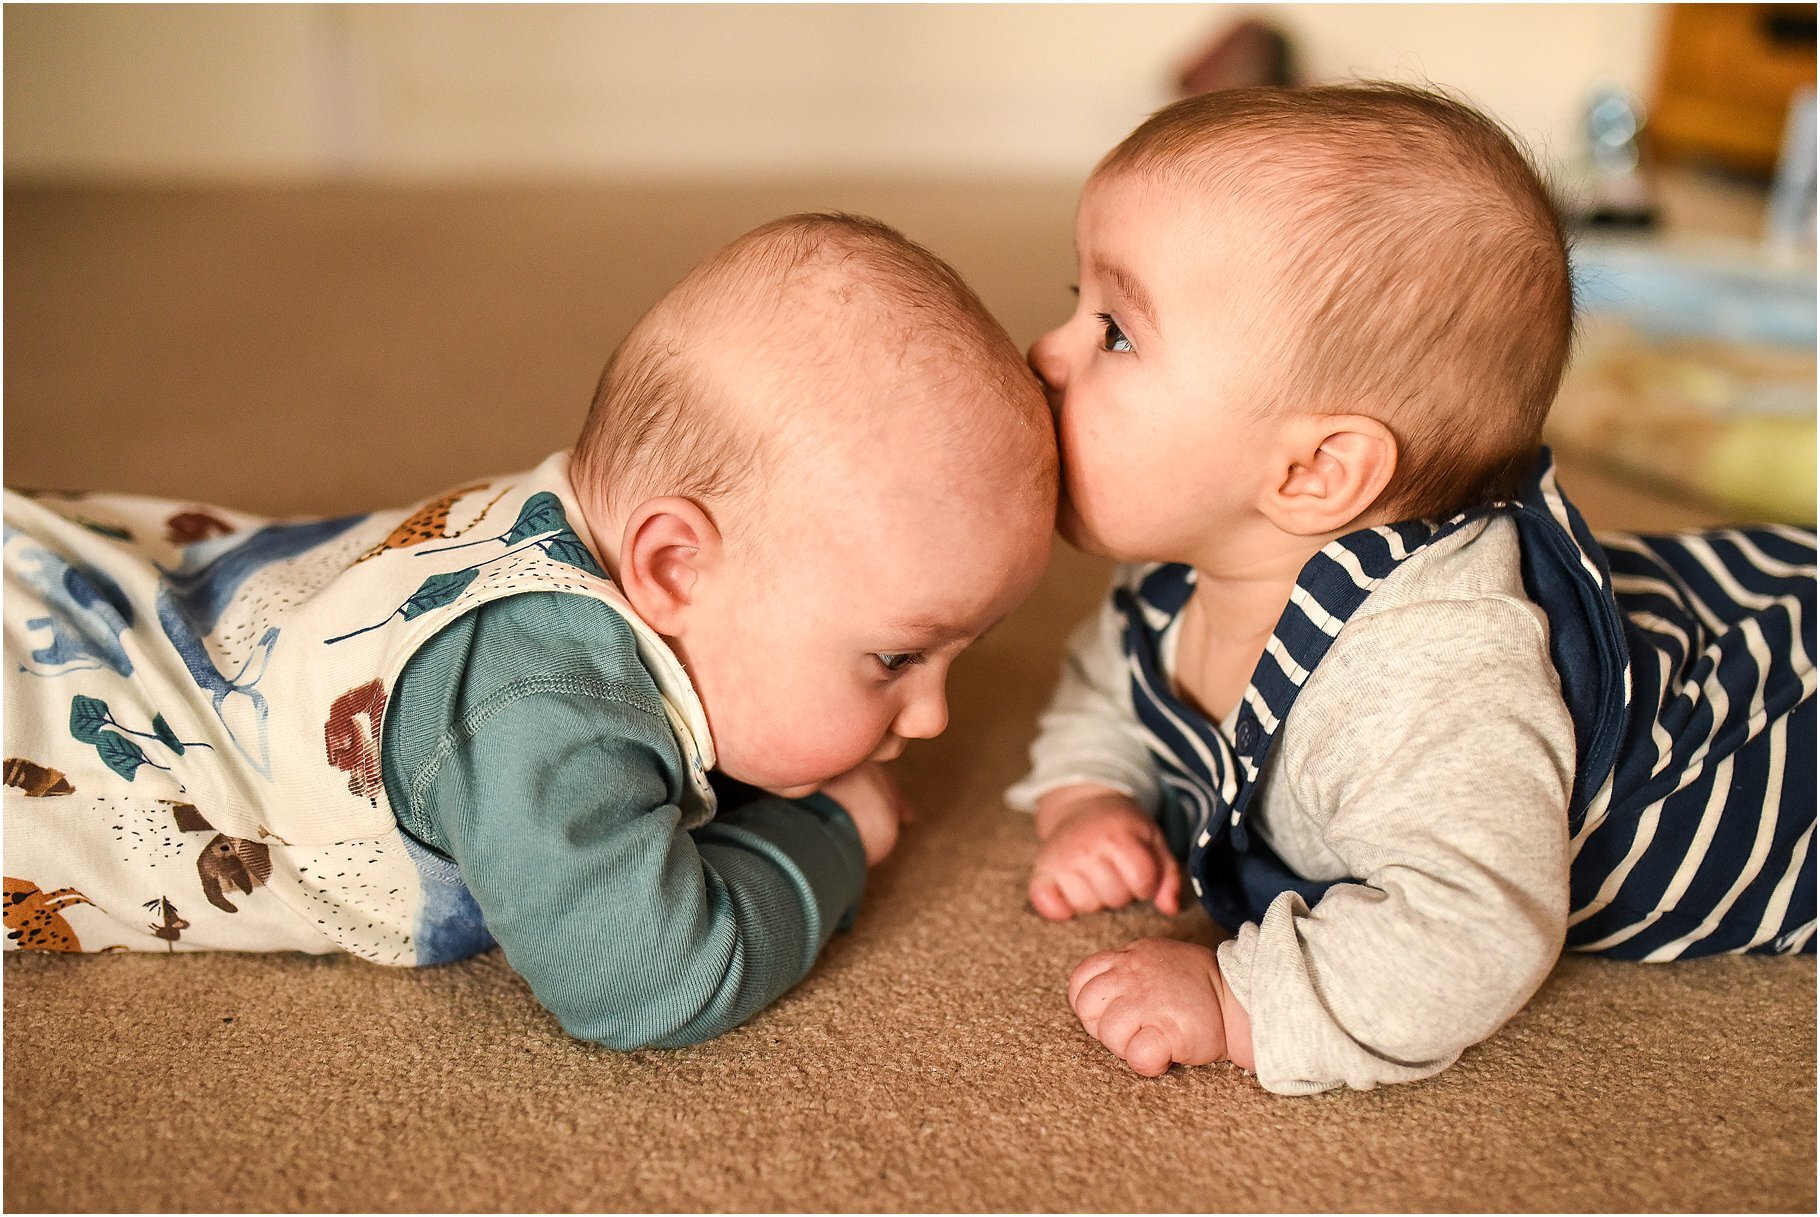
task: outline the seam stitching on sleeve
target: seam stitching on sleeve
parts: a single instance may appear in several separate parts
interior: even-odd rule
[[[450,729],[444,732],[430,758],[410,781],[410,814],[416,819],[415,807],[428,787],[439,775],[441,767],[461,743],[472,738],[486,722],[522,696],[545,692],[572,693],[627,705],[651,717],[663,719],[666,735],[670,730],[659,706],[654,706],[646,693],[630,682],[608,681],[572,676],[540,676],[521,679],[496,692],[466,714]]]

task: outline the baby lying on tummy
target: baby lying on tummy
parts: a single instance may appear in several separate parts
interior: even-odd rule
[[[1046,562],[1057,486],[1053,433],[1039,388],[1012,343],[951,268],[886,226],[849,216],[791,216],[748,233],[695,269],[640,321],[609,362],[578,445],[525,473],[467,485],[414,508],[327,520],[273,522],[196,504],[102,495],[6,497],[6,918],[9,950],[346,950],[383,963],[432,965],[498,944],[571,1034],[619,1048],[699,1042],[735,1026],[797,982],[859,901],[867,868],[893,849],[904,804],[880,765],[946,726],[945,677],[956,656],[1030,591]]]
[[[1078,631],[1014,806],[1033,811],[1040,841],[1028,895],[1051,920],[1146,900],[1174,913],[1184,870],[1208,914],[1233,935],[1216,949],[1157,937],[1084,960],[1068,993],[1085,1030],[1143,1074],[1230,1058],[1284,1094],[1432,1076],[1517,1013],[1567,947],[1632,959],[1814,950],[1814,534],[1773,527],[1677,537],[1593,536],[1557,484],[1540,435],[1571,345],[1573,303],[1562,231],[1543,185],[1503,130],[1462,103],[1413,88],[1363,86],[1218,92],[1171,105],[1145,122],[1096,168],[1079,203],[1079,309],[1030,351],[1055,407],[1065,478],[1060,530],[1077,545],[1124,561],[1101,613]]]

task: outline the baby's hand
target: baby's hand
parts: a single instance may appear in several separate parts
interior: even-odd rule
[[[1247,1069],[1252,1067],[1249,1021],[1221,977],[1214,952],[1202,946],[1168,939],[1143,939],[1116,950],[1091,956],[1078,965],[1069,982],[1069,1001],[1085,1030],[1142,1076],[1161,1076],[1176,1061],[1190,1066],[1208,1064],[1229,1056]]]
[[[898,840],[901,824],[914,819],[914,809],[882,766],[875,762],[866,762],[822,784],[820,791],[840,804],[852,820],[860,836],[868,866],[876,865],[890,854]]]
[[[1051,792],[1040,800],[1036,818],[1037,832],[1041,840],[1028,890],[1031,903],[1043,918],[1060,921],[1082,914],[1150,899],[1166,916],[1180,912],[1181,871],[1157,824],[1130,797],[1101,787],[1077,786]]]

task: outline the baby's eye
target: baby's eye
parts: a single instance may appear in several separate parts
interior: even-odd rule
[[[904,652],[902,653],[874,653],[874,657],[888,673],[897,673],[912,665],[924,662],[924,655],[919,652]]]
[[[1104,313],[1094,314],[1104,327],[1101,343],[1102,349],[1113,352],[1128,352],[1132,349],[1129,341],[1113,317]]]

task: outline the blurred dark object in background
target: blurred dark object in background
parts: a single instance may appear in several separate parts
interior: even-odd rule
[[[1178,74],[1177,85],[1183,97],[1228,89],[1268,85],[1291,86],[1298,84],[1293,46],[1286,35],[1272,25],[1256,19],[1243,19],[1223,30],[1202,52],[1190,59]]]
[[[1698,162],[1767,178],[1776,167],[1792,97],[1815,81],[1816,11],[1812,4],[1676,4],[1669,10],[1655,97],[1646,134],[1647,149],[1657,163]]]

